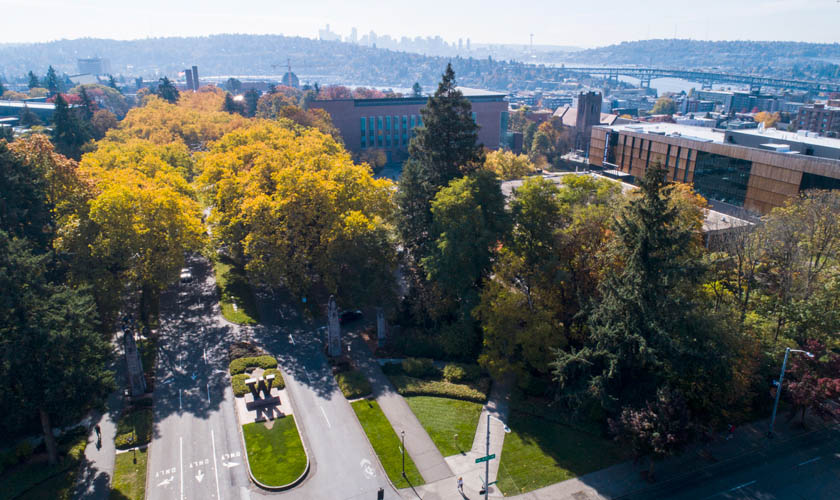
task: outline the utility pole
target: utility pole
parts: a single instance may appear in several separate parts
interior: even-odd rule
[[[402,477],[406,479],[405,466],[405,431],[403,430],[401,431],[402,447]]]
[[[485,460],[485,479],[484,494],[485,500],[488,500],[489,496],[489,460]],[[490,414],[488,410],[487,415],[487,422],[486,445],[486,452],[485,456],[489,456],[490,454]]]
[[[768,433],[768,437],[772,438],[774,433],[774,425],[783,382],[784,374],[786,369],[786,365],[790,352],[797,352],[802,353],[811,358],[815,357],[812,353],[802,350],[793,350],[789,348],[786,348],[782,366],[779,378],[777,382],[777,389]]]

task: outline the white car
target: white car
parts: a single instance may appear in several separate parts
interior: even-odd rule
[[[193,277],[190,269],[188,268],[182,268],[180,272],[180,281],[183,283],[187,283],[192,281]]]

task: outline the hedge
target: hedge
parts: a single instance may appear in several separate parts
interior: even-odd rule
[[[122,449],[134,447],[147,444],[151,441],[153,422],[153,414],[151,409],[145,408],[123,414],[117,422],[117,434],[114,440],[116,448]]]
[[[417,378],[423,378],[434,377],[438,375],[438,371],[434,364],[432,359],[426,358],[406,358],[401,362],[401,366],[406,375]]]
[[[245,383],[245,381],[252,376],[246,373],[232,375],[231,382],[235,397],[242,397],[251,391]],[[282,375],[279,369],[273,368],[265,370],[262,376],[265,377],[269,375],[275,375],[275,379],[272,388],[285,389],[285,384]]]
[[[404,396],[434,396],[451,398],[482,403],[486,402],[489,386],[489,379],[482,379],[479,383],[470,385],[453,383],[440,380],[424,380],[404,375],[396,375],[389,377],[399,393]]]
[[[232,361],[229,368],[231,375],[241,374],[250,368],[259,368],[268,369],[277,367],[277,360],[271,356],[267,355],[263,356],[238,358]]]
[[[263,374],[263,378],[269,375],[275,375],[275,379],[272,387],[279,389],[285,389],[285,383],[282,374],[279,369],[275,368],[271,368],[265,370]]]
[[[353,371],[342,372],[335,375],[335,378],[339,387],[346,399],[356,399],[371,393],[372,389],[370,382],[365,375],[358,371],[352,370]]]
[[[456,383],[465,382],[476,382],[479,378],[481,374],[480,366],[473,364],[469,364],[451,363],[444,366],[443,376],[447,381]]]

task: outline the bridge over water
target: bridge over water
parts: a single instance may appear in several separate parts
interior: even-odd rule
[[[840,92],[840,82],[835,81],[829,82],[772,78],[750,75],[742,75],[716,72],[637,67],[564,67],[562,71],[595,75],[604,75],[607,79],[618,80],[618,76],[627,76],[639,79],[642,87],[649,87],[651,80],[661,78],[677,78],[701,83],[704,88],[710,88],[715,83],[748,84],[751,90],[759,90],[763,87],[768,87],[804,90],[812,93],[827,92]]]

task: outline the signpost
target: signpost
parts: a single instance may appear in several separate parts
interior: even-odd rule
[[[488,461],[493,459],[497,456],[495,454],[491,454],[486,456],[475,459],[475,463],[480,463]]]

